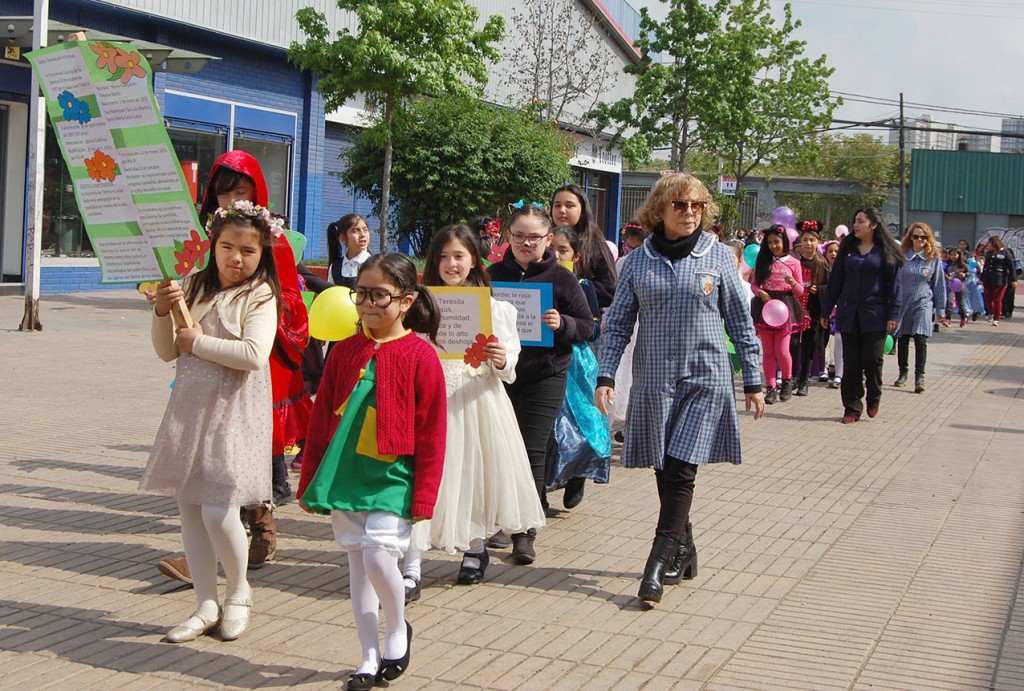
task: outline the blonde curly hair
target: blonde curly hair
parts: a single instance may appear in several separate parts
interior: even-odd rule
[[[673,173],[661,177],[652,189],[636,214],[638,221],[650,233],[663,221],[663,210],[668,203],[674,200],[693,199],[708,203],[701,216],[700,228],[705,231],[717,220],[720,210],[706,187],[698,178],[686,173]]]
[[[923,222],[914,222],[908,228],[901,242],[901,248],[905,253],[911,250],[913,246],[913,241],[912,236],[916,231],[927,235],[924,253],[926,258],[930,260],[939,255],[939,251],[935,239],[934,234],[930,226]]]

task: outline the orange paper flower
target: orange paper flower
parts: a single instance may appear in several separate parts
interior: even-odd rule
[[[487,356],[484,350],[484,346],[492,342],[496,342],[497,339],[495,335],[485,336],[481,333],[476,335],[474,342],[466,349],[464,357],[464,362],[474,368],[478,368],[488,360]]]
[[[122,84],[126,84],[130,81],[132,77],[145,78],[147,75],[145,68],[141,65],[142,57],[138,52],[133,52],[129,53],[119,49],[114,58],[115,63],[118,68],[124,68],[124,72],[120,78]]]
[[[104,43],[91,43],[90,48],[97,55],[96,66],[99,69],[107,69],[111,74],[115,74],[119,68],[114,61],[118,50],[111,45]]]
[[[105,180],[113,182],[116,176],[116,164],[112,157],[99,150],[95,150],[93,158],[84,160],[89,177],[98,182]]]

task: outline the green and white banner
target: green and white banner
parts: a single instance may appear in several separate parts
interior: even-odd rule
[[[27,53],[45,97],[46,107],[74,185],[75,194],[87,232],[100,263],[103,284],[181,278],[206,262],[209,241],[199,220],[182,171],[161,118],[152,89],[152,71],[146,60],[131,45],[96,41],[73,41]]]

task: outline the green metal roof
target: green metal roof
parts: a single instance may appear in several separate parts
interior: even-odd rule
[[[914,150],[912,154],[909,194],[909,209],[915,211],[933,211],[1024,215],[1024,155],[981,152]]]

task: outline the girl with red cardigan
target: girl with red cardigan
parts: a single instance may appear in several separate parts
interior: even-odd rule
[[[348,555],[351,600],[363,655],[361,664],[346,685],[355,690],[384,686],[401,676],[409,665],[412,630],[404,616],[405,590],[398,560],[409,546],[412,523],[432,517],[442,473],[445,450],[447,412],[444,374],[434,348],[413,332],[425,333],[435,341],[440,317],[437,303],[426,288],[417,284],[415,265],[402,254],[385,254],[373,256],[360,266],[353,294],[363,331],[341,342],[329,354],[310,422],[298,493],[304,511],[331,515],[335,539]],[[378,606],[385,612],[385,643],[381,650],[378,637]]]

